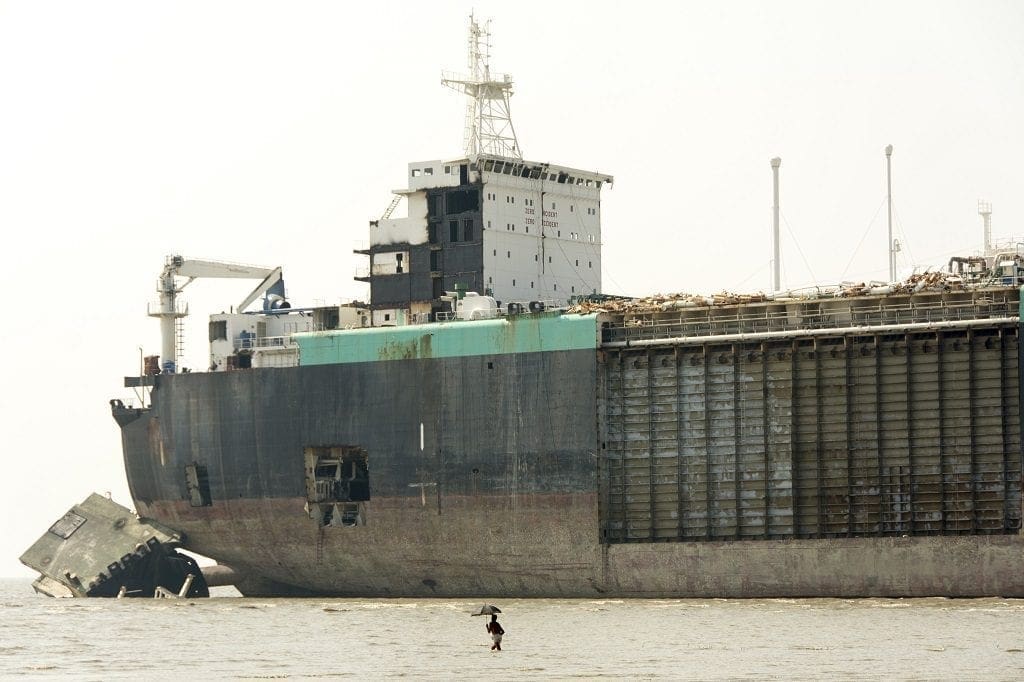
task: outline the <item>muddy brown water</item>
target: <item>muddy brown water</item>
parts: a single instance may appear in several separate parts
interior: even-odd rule
[[[385,678],[446,679],[470,677],[560,679],[927,679],[971,680],[1024,679],[1024,600],[985,599],[741,600],[497,600],[506,632],[501,653],[491,653],[484,617],[470,617],[482,600],[364,599],[248,599],[230,596],[201,600],[56,600],[33,595],[28,579],[0,580],[0,679],[124,680]]]

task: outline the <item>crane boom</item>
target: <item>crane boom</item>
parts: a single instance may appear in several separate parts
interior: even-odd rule
[[[148,315],[160,318],[162,346],[162,372],[173,373],[177,370],[177,347],[175,335],[175,321],[188,315],[187,307],[179,310],[176,299],[186,285],[199,278],[219,278],[262,279],[260,283],[242,302],[237,309],[240,313],[260,296],[267,295],[270,308],[270,297],[275,298],[273,307],[288,306],[285,302],[282,271],[281,267],[269,268],[222,262],[186,259],[178,254],[167,258],[158,283],[159,302],[157,311],[150,311]],[[177,281],[179,277],[189,278],[179,285]]]

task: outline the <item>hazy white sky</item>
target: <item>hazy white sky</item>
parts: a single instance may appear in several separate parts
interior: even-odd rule
[[[107,400],[130,397],[121,377],[137,373],[140,351],[159,353],[158,322],[145,314],[166,254],[284,267],[289,296],[299,306],[365,295],[351,275],[364,261],[350,252],[405,180],[406,162],[461,154],[464,100],[440,85],[440,71],[465,68],[468,4],[411,2],[0,2],[0,218],[7,255],[0,271],[3,298],[0,412],[2,443],[0,575],[28,575],[16,557],[72,505],[96,490],[130,506],[117,430]],[[753,291],[770,284],[771,156],[782,156],[783,282],[785,286],[886,277],[885,144],[894,144],[894,201],[902,271],[980,248],[979,197],[991,200],[996,237],[1024,234],[1024,2],[476,2],[477,16],[493,18],[493,69],[514,75],[513,119],[526,158],[612,173],[617,183],[603,195],[604,290],[614,293]],[[205,316],[241,301],[250,283],[203,280],[185,290],[192,312],[185,365],[205,367]]]

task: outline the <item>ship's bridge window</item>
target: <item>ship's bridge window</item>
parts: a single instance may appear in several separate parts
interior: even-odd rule
[[[420,176],[420,169],[412,169],[411,174],[411,176],[415,178]]]
[[[433,169],[432,167],[428,167],[423,169],[423,172],[425,176],[432,176],[433,174]]]

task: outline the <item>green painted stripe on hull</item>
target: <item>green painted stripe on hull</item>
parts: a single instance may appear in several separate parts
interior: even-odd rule
[[[397,360],[515,354],[536,352],[596,349],[598,341],[595,315],[534,314],[502,319],[469,321],[317,332],[294,335],[300,349],[300,364],[304,366]]]

